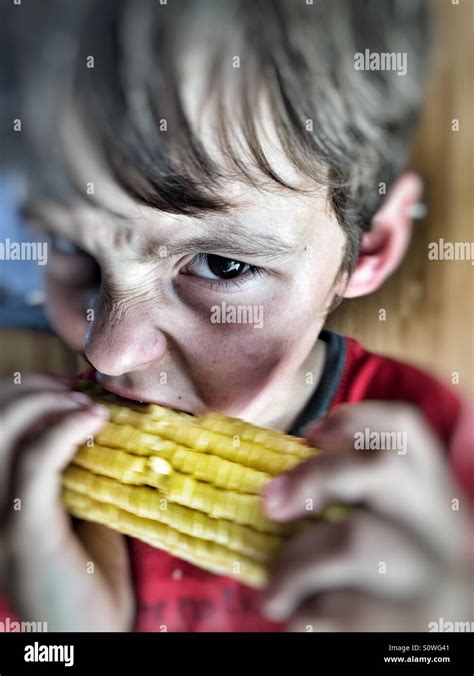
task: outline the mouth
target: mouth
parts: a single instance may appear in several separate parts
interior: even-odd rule
[[[127,400],[137,402],[143,404],[153,404],[191,415],[195,415],[193,411],[183,408],[180,402],[172,402],[140,395],[140,394],[131,390],[117,386],[108,382],[106,377],[104,377],[94,369],[91,368],[84,373],[80,374],[80,378],[91,380],[99,385],[106,391],[123,399],[125,404]]]

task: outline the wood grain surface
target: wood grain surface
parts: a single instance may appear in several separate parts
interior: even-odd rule
[[[470,261],[429,261],[427,254],[429,241],[473,242],[474,236],[474,42],[471,35],[474,24],[474,1],[466,0],[455,6],[450,1],[436,0],[438,40],[426,102],[412,151],[410,166],[421,174],[426,184],[425,201],[428,208],[428,217],[415,223],[414,237],[406,259],[394,276],[376,293],[369,297],[347,301],[330,318],[328,325],[360,340],[370,349],[412,362],[450,381],[453,373],[459,373],[459,386],[466,392],[472,393],[474,386],[473,348],[474,268]],[[378,321],[380,308],[386,309],[387,321]],[[452,132],[452,121],[459,118],[460,131]]]

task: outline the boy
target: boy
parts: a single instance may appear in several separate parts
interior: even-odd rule
[[[51,243],[45,281],[49,317],[58,334],[90,362],[89,376],[112,392],[198,414],[215,409],[262,425],[304,436],[327,453],[274,480],[263,494],[267,515],[284,522],[306,514],[308,499],[316,511],[330,502],[353,504],[352,517],[340,525],[317,524],[289,541],[276,563],[263,598],[234,581],[208,573],[99,526],[79,522],[72,526],[59,501],[60,474],[81,442],[104,424],[105,412],[82,394],[70,392],[71,382],[38,375],[24,376],[20,387],[5,381],[0,396],[4,421],[0,507],[4,515],[2,576],[12,604],[22,618],[47,621],[50,630],[232,631],[255,630],[424,630],[436,617],[469,620],[466,502],[446,466],[445,453],[466,452],[467,422],[461,403],[442,385],[412,367],[366,352],[357,342],[322,330],[327,313],[344,297],[360,296],[376,290],[400,263],[409,242],[412,210],[422,197],[419,177],[402,171],[421,92],[427,38],[424,2],[197,2],[112,2],[92,4],[70,49],[72,67],[57,87],[51,137],[42,110],[35,106],[39,158],[48,164],[24,211],[49,235]],[[373,453],[354,442],[364,432],[403,440],[397,447]],[[405,54],[403,70],[371,70],[370,54]],[[223,321],[229,307],[253,309],[246,322]],[[22,510],[13,511],[13,497],[22,499]],[[366,70],[360,56],[370,50]],[[450,508],[461,497],[461,511]]]

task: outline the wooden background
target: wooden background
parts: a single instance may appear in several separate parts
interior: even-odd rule
[[[432,0],[438,14],[438,44],[432,69],[431,83],[418,133],[414,143],[410,167],[418,171],[426,181],[427,218],[416,223],[414,239],[408,255],[401,268],[383,288],[371,297],[346,301],[330,319],[328,325],[360,340],[370,349],[410,361],[448,380],[458,372],[462,390],[472,393],[474,386],[473,350],[474,266],[468,261],[429,261],[427,257],[428,242],[443,238],[448,241],[472,241],[474,216],[474,135],[472,122],[474,107],[474,42],[471,35],[474,22],[474,0],[461,0],[459,5],[452,4],[451,0]],[[56,337],[36,332],[20,330],[2,330],[0,334],[0,374],[7,375],[19,370],[38,369],[73,374],[78,369],[79,359],[68,351]],[[460,130],[453,133],[451,126],[454,117],[460,120]],[[387,321],[378,321],[380,308],[387,311]]]
[[[429,261],[427,257],[428,243],[443,238],[447,241],[474,241],[474,41],[471,33],[474,22],[474,0],[460,0],[460,5],[453,5],[450,0],[433,0],[438,16],[438,43],[432,67],[432,77],[422,117],[412,151],[410,167],[418,171],[425,180],[426,190],[424,200],[429,208],[427,218],[415,222],[414,238],[407,257],[397,273],[376,293],[369,297],[346,301],[330,319],[329,326],[360,339],[369,349],[410,361],[450,381],[454,371],[459,373],[459,386],[466,392],[472,393],[474,386],[473,350],[474,268],[470,261]],[[387,309],[387,321],[378,321],[379,308]],[[453,118],[460,119],[460,131],[453,132],[451,126]]]

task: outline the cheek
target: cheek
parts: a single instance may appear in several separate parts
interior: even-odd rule
[[[315,343],[324,319],[318,311],[319,300],[310,297],[304,298],[300,297],[277,297],[263,307],[263,314],[256,313],[252,316],[257,319],[257,323],[222,323],[200,322],[199,329],[193,332],[193,341],[181,346],[186,355],[188,370],[202,400],[210,410],[217,409],[230,414],[238,415],[239,411],[267,389],[283,384],[288,376],[295,373]],[[226,315],[221,311],[221,319]]]
[[[88,328],[87,314],[88,300],[91,295],[90,289],[78,289],[76,285],[70,286],[60,282],[49,274],[45,276],[46,303],[46,309],[50,320],[55,330],[71,349],[78,351],[82,350],[84,338]]]

